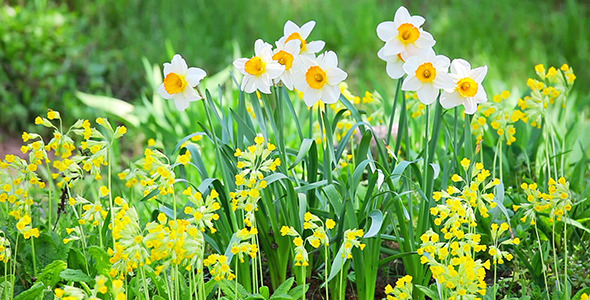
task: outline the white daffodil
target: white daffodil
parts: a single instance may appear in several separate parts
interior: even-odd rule
[[[461,105],[465,105],[465,114],[473,114],[477,111],[477,107],[479,103],[487,102],[487,95],[482,84],[483,81],[487,73],[487,66],[478,67],[472,70],[469,62],[462,59],[454,59],[451,64],[451,71],[450,76],[452,77],[454,84],[449,86],[443,90],[440,100],[441,105],[447,109]]]
[[[293,90],[293,75],[296,68],[293,67],[295,60],[299,55],[301,42],[298,40],[292,40],[285,43],[277,42],[276,45],[277,47],[274,51],[273,60],[276,60],[280,64],[285,66],[285,70],[276,81],[281,81],[289,90]]]
[[[378,52],[378,57],[383,60],[387,62],[386,67],[386,71],[388,75],[393,79],[397,79],[401,78],[405,74],[403,66],[405,60],[403,57],[407,55],[405,52],[393,55],[388,56],[384,55],[384,48],[381,48]]]
[[[247,93],[252,93],[257,90],[263,93],[270,94],[270,87],[273,83],[273,80],[279,77],[285,71],[285,66],[274,60],[273,61],[272,45],[269,44],[258,38],[255,43],[255,56],[249,59],[245,58],[241,58],[234,61],[234,65],[244,76],[241,86],[241,90]]]
[[[288,20],[284,26],[284,36],[279,39],[279,43],[285,43],[292,40],[298,40],[301,42],[300,47],[300,55],[313,56],[317,53],[321,51],[325,45],[325,42],[320,40],[316,41],[308,42],[306,39],[308,38],[316,23],[315,21],[310,21],[306,23],[300,27],[292,21]]]
[[[329,104],[337,102],[340,95],[340,90],[339,83],[347,78],[347,73],[339,68],[337,55],[332,51],[328,51],[315,58],[304,56],[299,56],[298,61],[299,69],[293,79],[294,87],[303,93],[303,98],[306,104],[310,107],[320,100]]]
[[[178,110],[183,111],[189,106],[189,102],[201,99],[194,89],[206,75],[205,71],[199,68],[192,67],[188,68],[185,60],[178,54],[173,56],[171,63],[164,63],[164,67],[163,71],[164,75],[164,82],[158,87],[158,92],[164,99],[173,100]]]
[[[435,42],[431,34],[420,28],[426,19],[420,16],[411,16],[406,8],[401,6],[396,12],[393,22],[389,21],[380,23],[377,28],[377,34],[380,39],[386,42],[378,54],[380,58],[388,62],[388,75],[394,79],[401,78],[403,71],[402,67],[398,60],[404,61],[410,57],[418,54],[421,49],[434,47]]]
[[[450,62],[449,58],[443,55],[436,55],[432,48],[426,48],[417,55],[409,58],[403,66],[404,71],[408,74],[407,78],[403,81],[402,90],[407,91],[416,91],[418,97],[421,102],[427,105],[434,103],[439,93],[440,89],[446,88],[454,84],[453,80],[448,73]]]

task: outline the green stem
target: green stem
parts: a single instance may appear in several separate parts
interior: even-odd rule
[[[111,140],[108,147],[107,152],[108,174],[108,187],[109,191],[108,196],[109,194],[110,215],[111,227],[113,231],[115,227],[115,223],[114,208],[112,194],[112,154],[111,152],[112,148],[112,143],[113,141]],[[115,249],[115,239],[114,234],[111,234],[112,238],[113,245],[113,249]],[[102,245],[102,233],[99,228],[99,235],[101,238],[101,247]]]
[[[48,209],[48,228],[52,228],[53,224],[52,220],[53,210],[53,204],[52,191],[54,186],[53,185],[53,179],[51,175],[51,171],[48,162],[46,162],[47,173],[49,182]],[[66,189],[68,185],[66,182]]]
[[[394,119],[395,117],[395,113],[397,105],[399,90],[400,92],[401,85],[403,81],[403,77],[399,79],[398,80],[396,90],[394,98],[394,102],[392,108],[392,110],[389,122],[387,138],[386,139],[386,145],[389,145],[392,133]],[[398,127],[398,132],[399,130],[399,125]]]
[[[550,299],[549,294],[549,287],[547,281],[546,267],[544,261],[543,257],[543,253],[541,245],[540,238],[538,231],[538,227],[535,221],[535,225],[534,225],[537,238],[539,252],[542,266],[542,270],[544,279],[544,281],[547,291],[547,298],[548,300]]]
[[[561,289],[559,281],[558,269],[557,256],[556,248],[555,243],[555,225],[556,221],[554,219],[552,227],[552,240],[553,256],[556,279],[557,289],[559,292]]]
[[[324,266],[325,264],[325,271],[324,269],[325,275],[324,273],[325,285],[326,299],[329,299],[328,280],[328,262],[329,264],[328,257],[328,247],[326,243],[325,245],[324,250],[324,257],[325,261]]]
[[[37,271],[36,264],[36,253],[35,249],[34,240],[35,238],[31,236],[32,255],[33,269],[33,274],[35,278],[37,276],[36,269]]]
[[[569,298],[568,283],[568,250],[567,245],[568,241],[567,236],[567,222],[564,222],[564,237],[563,235],[564,244],[564,293],[567,299],[568,296]],[[567,215],[563,217],[567,217]]]
[[[423,190],[426,186],[427,178],[429,166],[429,158],[428,153],[429,155],[428,146],[429,136],[430,110],[430,106],[426,106],[426,129],[424,135],[424,148],[423,153],[424,163],[423,178],[423,183],[422,181]]]
[[[305,269],[307,268],[303,267],[300,269],[302,270],[303,284],[302,286],[305,287],[306,283],[306,278]],[[302,291],[301,299],[304,300],[305,300],[305,288],[303,288]]]
[[[149,292],[147,284],[147,281],[145,273],[145,266],[141,266],[143,267],[140,267],[144,292],[146,299],[150,299],[149,296]]]

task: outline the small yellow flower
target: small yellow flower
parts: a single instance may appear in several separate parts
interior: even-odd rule
[[[333,229],[334,228],[336,224],[334,220],[330,219],[327,219],[326,224],[326,228],[331,229]]]
[[[105,186],[101,186],[100,190],[100,194],[102,198],[103,197],[109,194],[110,192],[110,190]]]

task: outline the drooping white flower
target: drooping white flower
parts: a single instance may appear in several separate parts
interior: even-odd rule
[[[281,75],[286,68],[273,59],[272,46],[259,38],[255,43],[255,56],[249,59],[247,58],[240,58],[234,61],[234,65],[244,76],[241,86],[241,90],[247,93],[252,93],[257,90],[263,93],[270,94],[270,87],[273,83],[273,80]]]
[[[296,59],[299,55],[301,42],[298,40],[292,40],[285,43],[277,42],[276,44],[277,48],[274,50],[274,54],[272,58],[285,67],[285,71],[274,81],[281,81],[289,90],[293,90],[293,75],[297,69],[294,65]]]
[[[410,57],[418,54],[421,49],[434,47],[435,42],[431,34],[423,30],[421,27],[425,20],[422,16],[411,16],[406,8],[401,6],[396,12],[393,22],[389,21],[380,23],[377,28],[377,34],[380,39],[386,42],[378,54],[380,58],[388,62],[388,75],[395,79],[403,77],[402,67],[398,60],[404,61]],[[398,56],[397,60],[395,56]]]
[[[316,41],[308,42],[306,39],[308,38],[316,23],[315,21],[310,21],[306,23],[300,27],[292,21],[288,20],[284,26],[284,36],[279,39],[279,42],[284,44],[285,43],[292,40],[300,40],[300,55],[311,56],[315,56],[315,54],[321,51],[325,45],[325,42],[320,40]]]
[[[189,106],[189,102],[201,99],[194,89],[206,75],[205,71],[199,68],[191,67],[189,69],[186,62],[179,53],[173,56],[171,63],[164,63],[164,67],[163,71],[164,75],[164,82],[158,87],[158,92],[164,99],[173,100],[178,110],[183,111]]]
[[[299,69],[293,78],[294,87],[303,93],[303,98],[307,106],[311,107],[320,100],[329,104],[337,102],[340,95],[340,90],[339,83],[346,79],[347,73],[339,68],[337,55],[332,51],[328,51],[315,58],[304,56],[299,56],[298,61]]]
[[[402,90],[407,91],[416,91],[419,100],[423,103],[427,105],[434,103],[439,93],[439,89],[447,88],[455,83],[448,73],[450,62],[449,58],[443,55],[436,55],[432,48],[425,48],[418,55],[410,57],[403,66],[404,71],[408,74],[402,85]]]
[[[441,105],[447,109],[461,105],[465,105],[465,114],[473,114],[477,111],[477,107],[479,103],[487,102],[487,95],[482,84],[483,81],[487,73],[487,66],[478,67],[472,70],[470,63],[462,59],[454,59],[451,64],[451,71],[450,76],[452,77],[454,84],[449,86],[444,89],[441,95],[440,100]]]

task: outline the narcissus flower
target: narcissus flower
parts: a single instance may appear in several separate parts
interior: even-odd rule
[[[429,48],[420,52],[420,54],[409,58],[403,66],[404,71],[409,75],[404,81],[402,86],[402,90],[409,91],[416,91],[418,97],[421,102],[427,105],[432,104],[437,98],[440,89],[453,85],[453,80],[447,72],[450,62],[449,58],[443,55],[436,55],[433,49]]]
[[[252,93],[257,90],[263,93],[270,94],[270,87],[273,83],[273,80],[279,77],[285,71],[285,66],[274,60],[273,61],[272,45],[269,44],[258,38],[255,43],[255,56],[249,59],[247,58],[240,58],[234,61],[234,65],[244,76],[241,86],[241,90],[247,93]]]
[[[201,99],[194,89],[206,75],[206,72],[200,68],[188,67],[185,60],[178,54],[176,54],[170,63],[164,63],[164,81],[158,89],[158,93],[164,98],[170,100],[174,100],[176,106],[181,112],[188,108],[189,102]]]
[[[336,53],[329,51],[320,55],[315,59],[303,56],[300,56],[300,69],[294,77],[294,85],[296,89],[303,92],[303,98],[306,104],[310,107],[320,100],[329,104],[336,103],[340,95],[340,90],[339,83],[347,78],[347,73],[338,67],[338,59]]]
[[[284,71],[275,81],[281,81],[289,90],[293,90],[293,75],[296,69],[293,64],[294,64],[295,60],[299,55],[301,42],[298,40],[292,40],[285,43],[277,42],[276,45],[277,47],[274,51],[272,58],[285,67]]]
[[[440,98],[440,102],[443,107],[447,109],[461,105],[465,105],[465,114],[473,114],[477,111],[477,107],[479,103],[487,102],[487,95],[482,84],[482,82],[487,73],[487,66],[479,67],[472,70],[470,63],[462,59],[455,59],[451,64],[451,71],[450,75],[454,81],[454,85],[446,87],[442,93]]]
[[[280,38],[278,42],[283,44],[288,42],[292,40],[300,40],[300,51],[298,54],[302,55],[311,56],[315,56],[315,54],[321,51],[325,45],[325,41],[316,41],[308,42],[306,39],[308,38],[316,23],[315,21],[310,21],[306,23],[300,27],[296,24],[290,20],[285,23],[284,30],[284,36]]]
[[[388,62],[388,75],[394,79],[402,77],[403,74],[399,60],[404,61],[410,57],[418,54],[421,49],[430,48],[436,43],[431,34],[420,28],[423,24],[425,20],[422,16],[411,16],[406,8],[401,6],[396,12],[393,22],[389,21],[380,23],[377,28],[377,36],[386,43],[378,54],[380,58]]]

